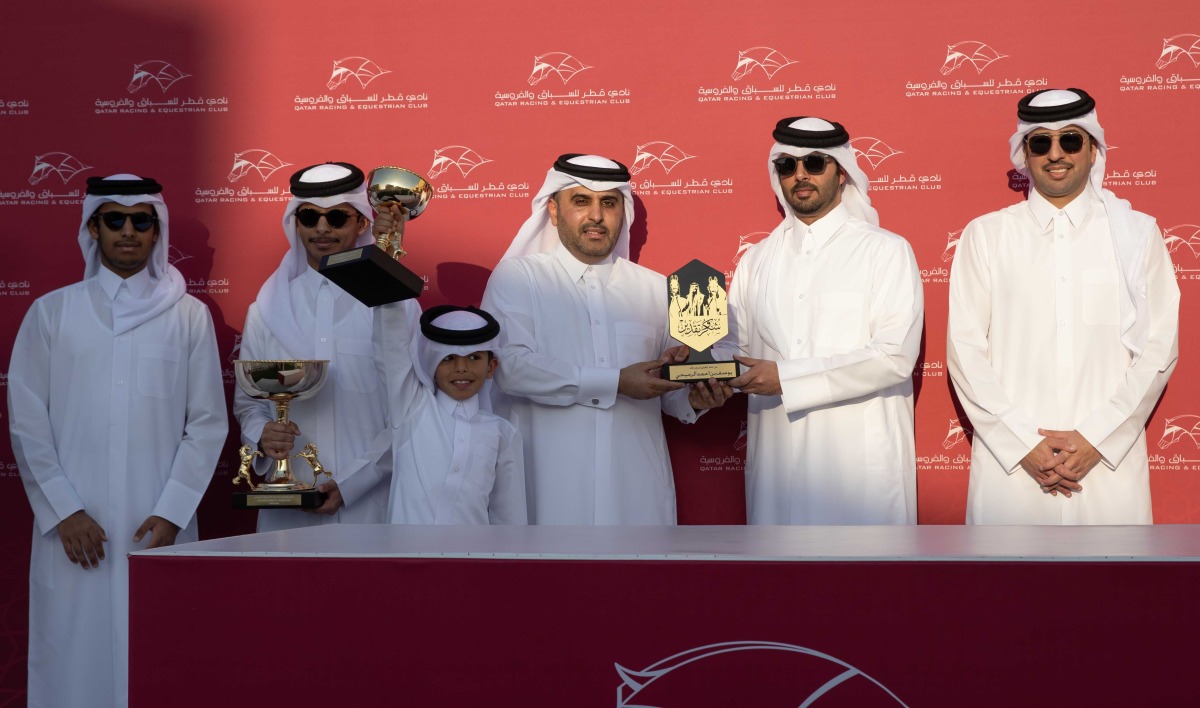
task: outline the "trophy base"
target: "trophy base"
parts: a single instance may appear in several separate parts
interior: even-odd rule
[[[270,491],[258,489],[254,491],[235,491],[233,495],[233,509],[266,509],[270,508],[303,509],[319,508],[326,500],[328,495],[315,489],[305,489]]]
[[[711,362],[668,364],[663,365],[661,369],[661,378],[676,382],[684,382],[705,381],[709,379],[715,379],[725,381],[738,377],[742,372],[743,366],[735,361],[717,361]]]
[[[375,244],[368,245],[323,257],[319,272],[369,308],[418,297],[424,289],[424,281],[402,265]]]

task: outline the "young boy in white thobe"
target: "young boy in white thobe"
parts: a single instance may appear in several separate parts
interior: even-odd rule
[[[393,472],[387,515],[389,523],[418,524],[527,524],[522,442],[519,433],[509,422],[491,413],[485,389],[499,363],[494,351],[498,346],[499,323],[485,311],[448,305],[431,308],[420,319],[420,335],[411,336],[410,315],[401,302],[377,307],[374,326],[374,350],[380,377],[386,382],[388,414],[392,431]]]

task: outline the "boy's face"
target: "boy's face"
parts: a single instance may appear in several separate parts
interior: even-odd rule
[[[439,363],[435,371],[435,381],[439,389],[457,401],[467,400],[478,393],[487,379],[491,378],[498,365],[498,360],[485,351],[478,351],[464,356],[449,354]]]

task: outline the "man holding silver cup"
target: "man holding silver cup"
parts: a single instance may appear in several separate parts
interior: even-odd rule
[[[391,438],[385,422],[385,389],[375,370],[372,345],[372,311],[318,271],[322,258],[375,242],[371,229],[374,219],[363,171],[350,163],[338,162],[309,166],[291,176],[291,199],[282,220],[289,247],[279,267],[265,282],[247,315],[239,358],[246,360],[330,360],[328,381],[315,396],[292,404],[287,425],[277,423],[271,403],[253,399],[238,390],[233,409],[241,427],[243,441],[266,455],[256,463],[261,474],[272,461],[285,459],[310,443],[316,446],[322,466],[333,475],[330,481],[313,480],[309,464],[293,464],[293,472],[299,481],[314,482],[329,498],[311,514],[285,508],[259,512],[259,532],[331,523],[382,523],[385,517],[391,466],[386,450]],[[420,309],[414,299],[405,301],[411,322],[419,321]]]

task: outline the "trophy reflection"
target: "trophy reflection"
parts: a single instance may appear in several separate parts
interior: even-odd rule
[[[419,296],[424,287],[424,281],[397,261],[407,254],[403,249],[401,233],[394,231],[377,237],[376,243],[323,257],[319,271],[369,308]],[[404,221],[413,220],[423,212],[434,192],[426,179],[408,169],[381,165],[368,174],[368,200],[377,213],[390,204],[400,204]]]
[[[292,401],[304,400],[316,394],[324,383],[328,372],[328,360],[237,360],[233,362],[236,380],[240,389],[251,398],[275,402],[275,422],[287,425],[289,421],[289,406]],[[331,478],[331,474],[321,466],[317,457],[317,447],[311,443],[296,457],[304,457],[314,470],[314,484],[297,481],[292,473],[291,459],[277,460],[263,483],[254,485],[249,474],[255,457],[263,454],[245,445],[240,450],[241,463],[233,484],[245,481],[251,490],[234,494],[234,508],[278,507],[289,508],[317,508],[324,502],[326,495],[315,489],[316,477],[323,472]]]

